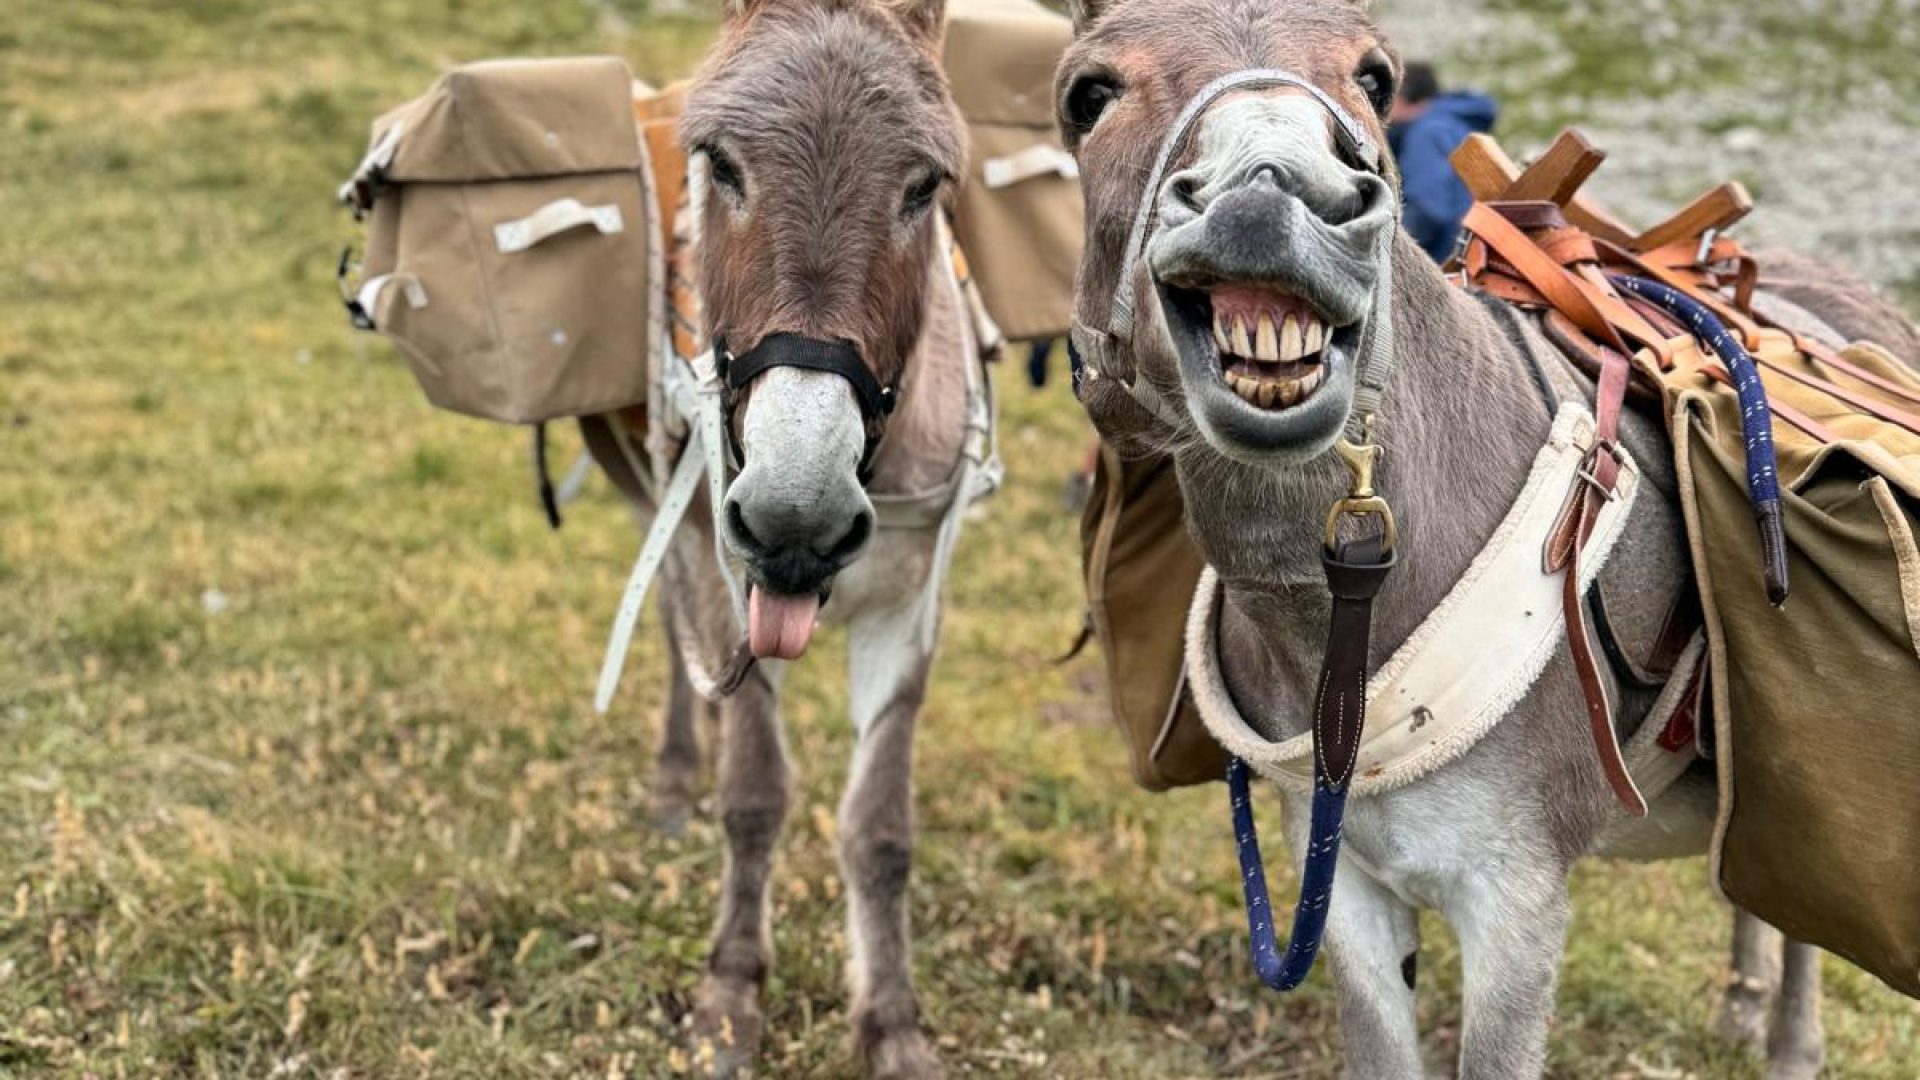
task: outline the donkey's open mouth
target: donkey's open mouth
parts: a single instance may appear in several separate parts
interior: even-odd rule
[[[1364,319],[1337,318],[1309,297],[1271,280],[1224,280],[1206,274],[1182,275],[1157,282],[1164,320],[1176,350],[1187,401],[1199,425],[1228,453],[1268,462],[1316,454],[1345,420],[1355,382],[1354,360]]]
[[[1235,283],[1216,286],[1194,301],[1210,307],[1211,340],[1225,384],[1238,398],[1262,410],[1287,410],[1308,400],[1324,382],[1328,352],[1335,347],[1336,329],[1301,297],[1269,285]]]

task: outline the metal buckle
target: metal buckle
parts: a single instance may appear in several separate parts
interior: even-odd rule
[[[1325,549],[1331,554],[1338,550],[1338,526],[1347,517],[1378,517],[1382,525],[1382,556],[1394,553],[1398,540],[1396,520],[1387,501],[1376,492],[1373,485],[1373,472],[1383,450],[1372,438],[1373,416],[1364,417],[1361,441],[1358,445],[1344,438],[1335,443],[1334,450],[1348,469],[1351,477],[1349,493],[1332,504],[1327,517],[1323,538]]]
[[[1624,469],[1625,461],[1619,446],[1613,441],[1599,440],[1589,449],[1580,466],[1576,471],[1576,478],[1601,494],[1606,501],[1613,502],[1619,497],[1617,477],[1615,483],[1610,486],[1601,482],[1592,463],[1595,455],[1604,452],[1614,459],[1616,466]]]
[[[1720,229],[1715,228],[1709,228],[1702,233],[1699,247],[1696,254],[1696,265],[1704,268],[1708,266],[1712,248],[1718,237]]]

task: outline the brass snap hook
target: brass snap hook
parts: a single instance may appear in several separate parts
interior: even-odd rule
[[[1383,449],[1372,439],[1373,415],[1363,418],[1363,430],[1359,444],[1342,437],[1333,448],[1350,473],[1349,493],[1332,504],[1327,518],[1323,538],[1325,549],[1330,553],[1338,551],[1338,527],[1344,517],[1379,517],[1382,529],[1382,555],[1392,554],[1397,545],[1397,526],[1389,504],[1375,491],[1373,474]]]

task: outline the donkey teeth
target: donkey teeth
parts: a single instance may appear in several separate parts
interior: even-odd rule
[[[1251,356],[1253,352],[1253,347],[1248,334],[1248,329],[1245,323],[1235,319],[1231,329],[1231,352],[1235,355],[1243,357]]]
[[[1212,332],[1214,341],[1219,352],[1225,354],[1231,351],[1230,341],[1223,316],[1216,314]]]
[[[1276,336],[1273,318],[1267,314],[1263,314],[1259,317],[1255,342],[1254,359],[1266,362],[1278,362],[1281,358],[1279,340]]]
[[[1293,361],[1305,355],[1303,344],[1302,321],[1289,314],[1285,320],[1280,346],[1280,358],[1287,361]]]

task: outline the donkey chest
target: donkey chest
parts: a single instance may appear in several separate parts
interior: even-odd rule
[[[924,587],[932,565],[934,534],[931,529],[878,529],[871,545],[861,558],[841,573],[835,582],[830,600],[821,610],[822,621],[828,624],[843,626],[867,612],[896,608],[912,600]]]
[[[1350,800],[1345,817],[1341,858],[1344,871],[1357,871],[1415,907],[1446,911],[1453,898],[1472,893],[1476,884],[1539,861],[1539,844],[1533,830],[1523,824],[1512,829],[1497,816],[1488,816],[1460,791],[1457,782],[1439,786],[1418,783],[1384,795]]]

